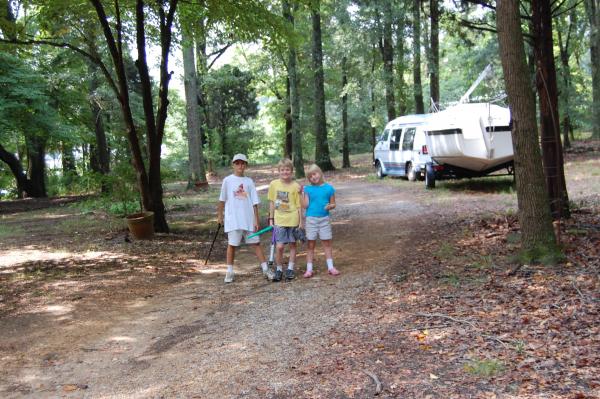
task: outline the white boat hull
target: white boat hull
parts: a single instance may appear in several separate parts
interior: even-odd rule
[[[428,149],[431,156],[437,163],[453,166],[475,172],[484,173],[488,170],[493,170],[500,165],[506,164],[513,160],[513,149],[510,128],[510,113],[508,109],[496,105],[480,103],[460,104],[432,115],[428,123],[426,137]]]

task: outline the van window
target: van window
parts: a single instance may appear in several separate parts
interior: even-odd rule
[[[407,128],[409,129],[405,129],[404,140],[403,138],[402,146],[402,150],[411,150],[413,149],[413,145],[416,129],[414,128]]]
[[[379,139],[379,141],[381,141],[386,142],[388,138],[389,132],[389,131],[387,128],[381,135]]]
[[[399,146],[402,129],[394,129],[392,132],[390,139],[390,150],[399,150]]]

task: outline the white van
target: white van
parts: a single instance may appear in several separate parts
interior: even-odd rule
[[[424,178],[426,164],[432,161],[428,154],[424,128],[426,121],[430,118],[431,114],[420,114],[416,115],[408,115],[400,117],[388,122],[374,149],[374,159],[373,163],[376,169],[376,173],[379,178],[383,178],[387,175],[394,176],[405,176],[408,180],[413,181]]]

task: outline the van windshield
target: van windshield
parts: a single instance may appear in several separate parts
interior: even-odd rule
[[[379,141],[383,141],[383,142],[387,141],[389,134],[389,130],[386,129],[381,135],[379,139]]]

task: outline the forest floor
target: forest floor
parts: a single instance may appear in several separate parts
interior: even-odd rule
[[[336,189],[337,208],[334,212],[334,257],[341,276],[329,277],[319,248],[315,278],[303,279],[305,249],[300,250],[296,280],[274,284],[263,279],[252,253],[242,248],[236,261],[236,281],[228,285],[223,284],[226,240],[221,234],[207,267],[203,263],[216,228],[214,211],[221,178],[215,177],[207,194],[186,193],[180,185],[169,185],[166,196],[171,234],[157,234],[152,241],[130,240],[122,222],[102,210],[84,211],[68,199],[0,202],[0,397],[131,398],[420,398],[600,398],[600,143],[581,143],[566,155],[566,174],[573,215],[559,225],[566,261],[556,265],[517,265],[512,257],[518,249],[519,226],[516,216],[516,198],[510,177],[440,182],[435,190],[424,190],[424,184],[395,179],[375,180],[368,156],[353,158],[354,168],[326,174]],[[276,175],[271,167],[253,167],[249,171],[264,195],[266,184]]]

